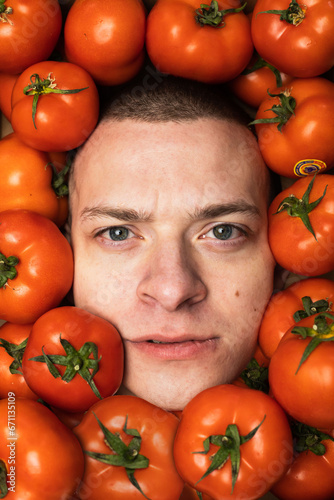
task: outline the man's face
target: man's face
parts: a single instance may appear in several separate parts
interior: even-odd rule
[[[75,176],[71,194],[72,224],[72,241],[75,259],[74,298],[76,305],[104,318],[113,323],[123,337],[126,359],[123,393],[132,393],[166,409],[179,410],[199,392],[211,386],[232,381],[245,366],[253,353],[261,317],[272,290],[274,262],[267,241],[267,173],[252,134],[241,126],[211,119],[202,119],[183,123],[106,122],[101,124],[76,159]]]

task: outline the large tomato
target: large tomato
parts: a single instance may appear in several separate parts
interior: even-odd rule
[[[288,330],[280,342],[269,363],[269,384],[273,395],[286,411],[290,415],[295,419],[312,427],[334,429],[334,315],[324,312],[301,320],[297,325]]]
[[[91,76],[83,68],[67,62],[43,61],[27,68],[18,78],[14,86],[12,94],[12,105],[11,124],[18,137],[29,146],[39,150],[48,152],[59,151],[67,151],[78,147],[86,140],[96,126],[99,110],[99,95],[95,84]]]
[[[334,176],[326,174],[318,174],[313,178],[305,177],[298,180],[290,187],[284,190],[276,196],[269,208],[269,243],[275,259],[283,268],[300,275],[309,276],[318,276],[334,270]]]
[[[225,82],[234,78],[245,68],[253,53],[253,46],[250,31],[250,22],[247,16],[242,12],[239,0],[222,0],[211,2],[210,6],[206,6],[197,0],[158,0],[148,15],[146,38],[146,46],[150,59],[160,72],[210,83],[218,83]],[[231,13],[230,8],[236,11]]]
[[[146,498],[153,500],[179,500],[184,485],[175,468],[173,457],[173,443],[179,419],[174,415],[161,409],[142,399],[132,396],[119,395],[107,398],[93,405],[86,414],[81,422],[74,430],[80,441],[86,455],[85,466],[85,472],[79,492],[79,498],[93,500],[108,498],[115,500],[142,500]]]
[[[13,75],[4,73],[0,73],[0,110],[9,122],[10,120],[12,107],[11,109],[11,97],[13,88],[16,81],[19,75]]]
[[[1,498],[12,500],[63,500],[71,498],[75,491],[83,474],[84,462],[83,452],[77,439],[71,431],[47,408],[38,402],[27,399],[16,398],[15,393],[9,392],[8,398],[0,400],[0,477],[3,481],[0,485]],[[7,495],[5,482],[7,475]]]
[[[49,310],[34,323],[22,360],[22,370],[29,387],[47,403],[58,408],[75,412],[83,412],[100,399],[114,394],[118,389],[122,381],[123,373],[123,346],[121,338],[116,329],[107,321],[77,307],[66,306]]]
[[[287,85],[280,88],[273,89],[270,96],[263,101],[259,107],[254,121],[260,149],[265,162],[270,169],[283,176],[293,178],[304,176],[320,171],[328,170],[334,166],[334,143],[333,139],[334,119],[334,83],[324,78],[295,79]]]
[[[14,323],[32,323],[40,316],[48,310],[58,305],[71,288],[73,277],[73,255],[69,243],[54,223],[40,214],[29,211],[19,209],[0,212],[0,250],[1,254],[0,271],[1,286],[0,291],[0,318]]]
[[[144,47],[146,23],[146,13],[142,0],[115,0],[111,1],[101,0],[76,0],[72,6],[67,16],[64,29],[65,49],[66,56],[68,60],[86,69],[92,76],[97,83],[104,85],[113,85],[120,84],[129,80],[140,70],[144,60]]]
[[[174,454],[176,466],[181,476],[187,483],[216,500],[221,500],[245,498],[249,500],[260,498],[287,470],[292,459],[292,437],[287,417],[276,401],[260,391],[228,385],[221,385],[203,391],[192,399],[183,410],[174,445]]]
[[[330,0],[258,0],[253,11],[252,24],[252,35],[254,44],[257,51],[262,57],[280,70],[295,77],[306,78],[321,75],[330,69],[334,64],[334,39],[333,35],[334,25],[334,3]]]
[[[33,211],[39,213],[44,216],[61,225],[65,222],[68,212],[67,194],[64,197],[57,194],[62,192],[53,187],[54,182],[57,178],[57,171],[52,169],[48,154],[29,147],[18,138],[14,132],[0,140],[0,173],[2,181],[0,187],[0,211],[20,208]]]
[[[271,358],[284,334],[291,327],[298,321],[304,317],[312,315],[318,312],[332,309],[334,301],[334,283],[332,280],[323,278],[307,278],[292,284],[285,289],[274,294],[270,300],[265,311],[260,327],[258,337],[258,341],[262,350],[267,357]]]
[[[24,0],[2,0],[0,6],[0,48],[1,70],[6,73],[16,74],[21,72],[26,68],[40,61],[47,59],[51,54],[56,45],[61,31],[62,21],[61,9],[57,0],[30,0],[27,2]]]

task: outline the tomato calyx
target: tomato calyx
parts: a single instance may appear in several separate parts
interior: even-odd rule
[[[247,68],[240,74],[245,75],[247,75],[264,67],[266,67],[272,71],[274,73],[276,81],[276,85],[277,87],[281,87],[283,83],[280,71],[272,65],[263,59],[262,57],[258,56],[258,57],[254,64],[251,68]]]
[[[305,339],[308,337],[312,337],[312,339],[309,343],[305,349],[299,364],[295,373],[297,374],[301,366],[314,350],[323,342],[327,342],[334,341],[334,315],[327,312],[324,312],[315,317],[313,326],[309,327],[295,326],[291,331],[292,334],[298,335]],[[331,321],[331,323],[327,322],[326,318]]]
[[[293,318],[295,322],[299,322],[300,320],[313,315],[321,312],[325,312],[330,310],[330,303],[325,299],[321,299],[313,302],[310,296],[305,296],[301,299],[302,301],[303,309],[297,311],[293,314]]]
[[[6,286],[8,279],[9,279],[13,280],[17,275],[17,271],[15,266],[19,263],[19,259],[15,256],[11,256],[7,258],[4,254],[0,253],[0,287],[4,288]]]
[[[259,390],[267,394],[269,393],[268,368],[269,367],[260,366],[256,359],[253,358],[248,364],[246,368],[241,372],[240,376],[247,386],[255,390]]]
[[[294,449],[296,453],[300,453],[304,451],[310,451],[316,455],[323,456],[326,452],[326,447],[322,441],[329,440],[334,441],[334,438],[328,434],[314,427],[309,426],[303,423],[296,421],[292,421],[290,424],[294,440]]]
[[[294,25],[292,26],[297,26],[303,22],[305,15],[307,7],[304,5],[300,6],[296,0],[292,0],[289,5],[288,9],[282,10],[274,10],[262,11],[257,14],[269,13],[272,14],[280,15],[280,20],[288,23]]]
[[[46,165],[50,165],[52,169],[52,182],[51,180],[52,187],[58,197],[60,198],[68,195],[69,192],[67,180],[67,175],[69,171],[71,164],[69,160],[62,170],[58,172],[55,166],[51,162]]]
[[[128,416],[125,417],[125,422],[122,430],[128,435],[133,437],[128,446],[125,444],[118,433],[109,431],[93,412],[93,413],[104,436],[104,443],[110,448],[113,453],[111,454],[105,454],[84,450],[85,453],[92,458],[106,464],[124,468],[131,484],[148,500],[150,500],[145,494],[134,476],[135,470],[148,468],[149,463],[149,459],[139,453],[142,439],[140,434],[137,429],[128,429],[127,426]]]
[[[9,356],[13,357],[13,362],[10,364],[9,369],[11,374],[18,374],[22,375],[22,371],[20,369],[22,366],[22,361],[23,355],[29,338],[27,338],[19,344],[10,343],[10,342],[0,337],[0,347],[3,347]]]
[[[98,358],[98,349],[95,343],[91,342],[87,342],[77,351],[68,340],[62,339],[60,333],[60,342],[66,354],[67,355],[58,355],[46,354],[44,351],[44,347],[42,347],[42,355],[31,358],[28,361],[45,362],[52,376],[55,378],[61,377],[67,384],[78,374],[87,382],[95,394],[99,399],[103,399],[95,384],[93,379],[99,369],[99,362],[102,357]],[[63,377],[55,365],[65,366],[66,368]],[[93,354],[93,358],[89,357]]]
[[[274,105],[269,109],[265,111],[271,111],[277,115],[276,117],[268,118],[257,119],[249,123],[249,125],[260,124],[273,124],[278,123],[277,127],[280,132],[282,132],[282,128],[295,113],[294,112],[296,105],[296,101],[294,97],[290,95],[290,92],[287,88],[285,91],[277,94],[272,94],[267,90],[268,95],[271,97],[278,97],[281,103]]]
[[[8,493],[7,480],[7,471],[6,466],[3,460],[0,459],[0,499],[2,499],[6,497]]]
[[[10,15],[14,12],[13,11],[12,7],[7,7],[5,4],[6,0],[0,0],[0,22],[5,23],[9,23],[7,24],[13,25],[13,23],[9,17],[7,16]]]
[[[225,432],[225,435],[211,435],[203,441],[203,445],[204,451],[195,451],[194,454],[207,454],[210,449],[210,443],[219,447],[218,451],[210,457],[211,464],[203,475],[195,484],[195,486],[212,472],[223,467],[230,457],[232,470],[232,485],[231,494],[233,493],[234,487],[239,473],[240,465],[240,446],[250,440],[255,434],[266,418],[265,414],[262,421],[252,430],[245,436],[240,436],[237,426],[233,424],[228,425]]]
[[[317,242],[316,235],[310,222],[308,214],[317,207],[326,194],[327,184],[322,195],[322,196],[313,202],[309,204],[309,196],[312,189],[316,174],[315,174],[309,184],[306,190],[301,199],[292,194],[285,198],[280,204],[277,210],[273,215],[275,215],[285,210],[287,211],[288,215],[292,217],[299,217],[305,226],[311,233]]]
[[[246,1],[242,6],[238,8],[234,8],[219,10],[218,2],[216,0],[212,0],[210,5],[205,4],[201,4],[199,9],[195,10],[195,21],[202,26],[209,26],[217,28],[221,28],[225,26],[224,15],[232,13],[238,13],[242,11],[246,6]]]
[[[27,96],[33,96],[32,112],[32,116],[33,122],[35,129],[37,129],[36,125],[35,120],[37,109],[37,104],[40,96],[50,94],[74,94],[82,91],[88,89],[88,87],[77,89],[61,89],[57,88],[57,83],[56,85],[55,80],[50,72],[47,78],[42,78],[36,73],[30,76],[31,84],[27,86],[23,89],[23,93]]]

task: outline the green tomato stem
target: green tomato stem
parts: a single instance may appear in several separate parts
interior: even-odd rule
[[[234,8],[219,10],[218,2],[216,0],[212,0],[210,5],[205,4],[201,4],[199,9],[195,10],[195,21],[202,26],[210,26],[216,28],[221,28],[225,26],[224,15],[232,13],[238,13],[242,11],[246,6],[246,1],[240,8]]]
[[[294,25],[292,26],[297,26],[302,23],[305,17],[306,6],[301,7],[296,0],[292,0],[289,5],[288,9],[282,10],[276,10],[260,11],[257,15],[266,13],[280,15],[280,20],[288,23]]]

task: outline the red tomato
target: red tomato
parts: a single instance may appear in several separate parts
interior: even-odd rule
[[[277,195],[269,207],[269,243],[275,259],[283,268],[300,275],[309,276],[318,276],[334,270],[334,177],[327,174],[319,174],[312,178],[306,177],[298,180],[294,184]],[[307,227],[300,216],[302,211],[307,211],[313,208],[306,217],[302,216],[306,222]],[[308,206],[321,199],[317,206]],[[308,199],[308,192],[311,187]],[[284,205],[280,204],[285,200]],[[280,212],[276,213],[280,207]]]
[[[142,0],[115,0],[111,1],[99,0],[76,0],[72,6],[67,16],[64,29],[65,49],[66,56],[69,61],[78,65],[87,70],[98,84],[105,85],[115,85],[123,83],[129,80],[139,72],[144,60],[144,47],[146,23],[146,13]]]
[[[86,410],[100,398],[113,395],[118,389],[122,381],[123,373],[123,344],[119,334],[112,324],[101,318],[79,308],[66,306],[50,310],[44,314],[35,322],[28,340],[22,362],[22,368],[24,376],[30,388],[35,392],[48,404],[67,411],[82,412]],[[48,359],[53,365],[53,371],[49,370]]]
[[[334,316],[330,319],[325,317],[323,321],[325,326],[320,326],[319,319],[330,313],[322,313],[302,319],[298,324],[287,331],[272,357],[269,366],[269,384],[274,397],[280,403],[287,413],[297,420],[312,427],[334,429],[334,342],[329,339],[334,339]]]
[[[11,97],[13,88],[16,81],[19,75],[13,75],[4,73],[0,73],[0,110],[9,122],[10,120],[12,110],[11,105]]]
[[[199,500],[199,498],[195,489],[190,487],[189,485],[185,484],[184,488],[181,495],[180,500]],[[202,496],[202,500],[212,500],[212,498],[207,495],[203,494]]]
[[[272,90],[272,95],[284,94],[280,97],[269,97],[262,102],[256,114],[255,125],[259,146],[263,157],[268,167],[280,175],[291,178],[313,174],[319,171],[323,172],[330,169],[334,166],[334,143],[333,139],[334,119],[334,83],[324,78],[314,78],[294,80],[286,86]],[[273,110],[274,105],[283,109],[283,119],[281,129],[279,123],[256,123],[256,120],[279,119],[277,115]],[[292,107],[295,101],[295,107],[292,114],[286,107],[287,99]]]
[[[83,69],[73,64],[65,62],[44,61],[28,67],[18,78],[14,86],[12,96],[12,107],[11,124],[18,137],[29,146],[42,151],[52,152],[57,151],[67,151],[78,147],[86,140],[96,126],[99,110],[99,96],[95,83],[89,74]],[[36,113],[34,117],[34,99],[39,94],[36,109]],[[61,91],[70,92],[75,89],[76,93],[57,93]],[[27,93],[23,93],[25,88]]]
[[[264,99],[268,98],[268,90],[271,91],[279,87],[288,85],[292,81],[292,77],[284,73],[280,72],[275,68],[271,66],[261,58],[255,56],[245,70],[233,80],[229,82],[229,86],[234,94],[241,100],[250,106],[256,108],[258,108]],[[277,82],[277,78],[281,79],[281,81]],[[274,75],[277,71],[278,76]]]
[[[0,399],[7,397],[8,392],[13,392],[18,397],[28,398],[37,400],[38,396],[29,388],[23,376],[21,368],[25,344],[32,328],[32,324],[23,325],[10,323],[5,323],[0,328],[0,377],[1,381],[0,390]],[[20,344],[21,348],[19,349]]]
[[[334,443],[330,438],[326,438],[320,442],[325,447],[325,451],[323,455],[318,455],[307,449],[297,453],[291,466],[287,472],[273,487],[271,491],[281,500],[333,500],[334,496]],[[323,432],[332,438],[334,438],[334,430]],[[312,434],[308,435],[313,439]]]
[[[61,31],[62,19],[61,9],[57,0],[29,0],[29,2],[22,0],[2,0],[0,8],[0,48],[1,70],[6,73],[16,74],[21,72],[28,67],[40,61],[47,59],[51,54],[56,45]]]
[[[334,64],[334,39],[333,35],[334,25],[334,3],[330,0],[258,0],[253,11],[252,24],[252,35],[254,44],[257,51],[262,57],[280,70],[296,77],[306,78],[321,75],[330,69]],[[271,12],[278,9],[279,13],[263,13],[267,11]]]
[[[71,288],[73,277],[73,257],[71,248],[67,240],[53,222],[37,213],[24,210],[11,210],[0,213],[0,251],[2,255],[2,260],[0,267],[0,277],[2,285],[0,289],[0,318],[14,323],[32,323],[40,316],[48,310],[58,305]],[[14,258],[19,259],[16,264]]]
[[[173,443],[177,427],[179,422],[176,416],[159,408],[144,400],[133,396],[112,396],[95,404],[86,414],[81,422],[74,430],[80,441],[86,457],[83,481],[79,491],[79,498],[94,500],[105,498],[111,498],[115,500],[143,500],[144,495],[152,500],[179,500],[183,487],[183,482],[177,473],[173,459]],[[107,445],[103,427],[106,427],[107,441],[112,442],[115,452],[111,452],[110,445]],[[107,454],[105,463],[98,460],[100,454]],[[130,441],[135,452],[131,456],[129,452]],[[109,464],[107,460],[119,464],[118,466]],[[129,475],[134,479],[130,481]],[[132,483],[137,482],[137,487]]]
[[[56,223],[59,221],[61,226],[65,221],[68,213],[67,199],[62,201],[53,187],[54,174],[50,164],[50,159],[47,153],[39,151],[28,146],[19,139],[14,132],[0,140],[0,173],[2,181],[0,187],[0,211],[20,208],[36,212],[50,219]],[[63,210],[64,202],[66,210]]]
[[[176,466],[181,476],[188,484],[218,500],[246,498],[250,500],[260,498],[286,472],[292,459],[292,439],[287,417],[276,401],[262,392],[230,385],[220,385],[203,391],[192,399],[183,411],[174,444],[174,455]],[[240,451],[240,468],[233,488],[232,482],[231,461],[237,468],[239,449]],[[228,454],[232,450],[232,457]]]
[[[69,499],[76,489],[83,474],[84,462],[83,452],[78,441],[70,429],[60,422],[56,416],[47,408],[38,402],[27,399],[16,398],[14,393],[9,393],[8,398],[0,400],[0,446],[1,452],[0,467],[7,475],[7,484],[8,492],[5,498],[11,500],[52,500]]]
[[[259,343],[265,355],[269,358],[271,358],[284,334],[291,327],[298,321],[293,318],[296,312],[304,309],[302,299],[304,297],[310,297],[312,303],[320,301],[319,306],[324,306],[324,301],[328,303],[328,310],[333,309],[334,295],[334,281],[322,278],[308,278],[294,283],[285,289],[274,294],[268,304],[261,323],[258,338]],[[327,310],[322,308],[316,310],[312,309],[304,314],[311,315],[317,312]],[[315,304],[310,307],[318,307]]]
[[[218,83],[225,82],[234,78],[241,73],[251,58],[253,51],[253,46],[250,33],[250,22],[244,12],[228,12],[222,16],[216,16],[218,10],[241,9],[239,0],[221,0],[211,3],[209,10],[203,8],[198,0],[158,0],[149,14],[146,35],[146,46],[150,59],[160,72],[210,83]],[[202,17],[208,12],[214,25],[217,19],[220,24],[215,26],[203,23],[208,21]]]

